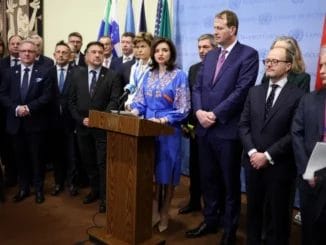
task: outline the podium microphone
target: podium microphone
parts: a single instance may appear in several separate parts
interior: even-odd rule
[[[119,99],[119,103],[118,114],[119,114],[122,107],[123,107],[124,103],[127,98],[129,94],[133,94],[135,92],[136,88],[136,86],[131,84],[127,84],[124,88],[124,93],[122,95]]]

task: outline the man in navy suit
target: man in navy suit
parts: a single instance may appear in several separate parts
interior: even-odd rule
[[[215,16],[214,24],[215,38],[220,47],[208,52],[200,70],[192,93],[193,110],[199,122],[196,132],[199,149],[199,159],[202,191],[204,202],[204,221],[195,229],[186,232],[186,236],[191,238],[201,236],[208,233],[216,232],[217,227],[223,218],[224,233],[221,240],[221,244],[234,244],[240,215],[240,176],[241,146],[238,135],[238,124],[243,105],[249,89],[256,81],[258,70],[258,54],[256,50],[237,41],[238,19],[235,13],[225,10]],[[224,209],[219,211],[221,204],[225,204]],[[224,214],[222,218],[220,213]]]
[[[190,153],[189,162],[190,188],[189,189],[190,195],[190,199],[188,204],[180,209],[179,210],[179,214],[186,214],[195,211],[201,210],[201,200],[200,179],[198,157],[198,148],[194,133],[190,133],[194,129],[188,129],[190,132],[188,133],[190,141],[190,146],[189,155]],[[198,72],[207,53],[216,47],[214,36],[211,34],[202,34],[198,39],[198,50],[199,56],[201,61],[191,66],[188,73],[189,86],[192,92],[195,83]],[[189,120],[186,126],[190,125],[194,126],[198,123],[193,113],[190,113]]]
[[[311,93],[304,96],[300,103],[294,118],[292,127],[293,145],[298,173],[300,197],[300,206],[302,221],[302,245],[308,245],[326,244],[325,228],[326,226],[326,180],[325,169],[320,172],[315,173],[315,177],[308,180],[303,179],[303,175],[306,169],[309,158],[314,148],[316,143],[322,141],[326,142],[326,84],[326,46],[324,46],[321,51],[320,60],[320,75],[322,82],[322,89]]]
[[[12,136],[13,149],[18,169],[19,183],[19,191],[14,198],[14,202],[19,202],[29,196],[29,187],[31,182],[30,177],[30,173],[32,173],[32,180],[35,190],[35,199],[36,203],[42,203],[44,199],[43,189],[44,175],[43,167],[41,163],[41,147],[43,143],[44,133],[47,127],[47,107],[51,98],[51,85],[45,78],[45,72],[35,64],[36,54],[36,47],[33,41],[24,40],[20,43],[19,50],[19,55],[21,64],[15,67],[6,73],[0,88],[0,103],[6,108],[6,130]]]
[[[84,165],[90,181],[91,190],[89,194],[84,198],[83,203],[88,204],[100,199],[99,212],[105,212],[106,208],[106,148],[106,134],[104,130],[89,127],[89,110],[95,110],[106,111],[118,109],[119,98],[122,92],[121,82],[117,80],[117,75],[113,70],[102,67],[104,47],[100,42],[90,42],[87,46],[85,53],[87,59],[88,67],[75,67],[72,73],[71,79],[72,83],[71,85],[69,106],[72,116],[76,123],[77,139],[82,161]]]
[[[291,142],[291,130],[292,119],[304,91],[288,81],[288,74],[291,70],[294,56],[290,51],[282,47],[277,47],[270,50],[268,55],[264,62],[266,71],[266,75],[270,78],[268,83],[253,87],[249,92],[241,117],[239,125],[239,130],[244,150],[244,154],[243,158],[246,172],[247,184],[247,245],[257,245],[262,243],[262,227],[264,222],[264,206],[270,214],[269,226],[270,224],[270,229],[266,235],[266,244],[289,244],[290,226],[290,209],[296,173],[294,158]],[[268,201],[268,205],[263,205]]]
[[[8,51],[9,55],[3,58],[0,63],[0,66],[2,70],[8,69],[11,67],[13,67],[20,64],[19,55],[19,46],[20,42],[24,39],[20,36],[18,35],[14,35],[10,37],[9,36],[8,45]]]
[[[54,53],[54,57],[56,61],[56,65],[51,68],[48,75],[52,88],[53,99],[50,105],[49,116],[50,135],[49,139],[50,151],[52,153],[55,184],[54,188],[51,194],[55,196],[62,192],[66,181],[69,187],[70,194],[73,196],[77,195],[76,177],[74,134],[75,124],[70,112],[68,104],[69,96],[69,92],[71,85],[71,74],[73,68],[69,61],[70,57],[70,49],[67,43],[62,41],[58,43],[57,42]]]

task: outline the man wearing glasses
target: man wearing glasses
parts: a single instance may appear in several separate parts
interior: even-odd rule
[[[296,86],[287,82],[287,75],[291,71],[293,59],[293,54],[288,50],[280,47],[271,49],[267,57],[263,62],[265,66],[266,75],[270,78],[269,82],[250,89],[241,117],[239,125],[239,130],[244,149],[244,160],[247,179],[247,244],[261,244],[261,236],[264,216],[263,211],[265,200],[269,200],[270,205],[268,207],[271,219],[269,222],[271,226],[271,232],[266,235],[266,244],[289,244],[289,227],[291,191],[296,174],[296,170],[293,153],[291,145],[291,136],[290,131],[292,119],[300,99],[304,92]]]

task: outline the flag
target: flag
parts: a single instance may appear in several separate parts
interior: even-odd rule
[[[317,67],[316,78],[315,89],[318,90],[322,88],[322,81],[320,77],[319,67],[320,59],[319,57]],[[323,46],[326,46],[326,16],[324,16],[324,20],[322,32],[321,44],[321,48]]]
[[[156,19],[155,26],[155,36],[170,38],[171,40],[171,29],[169,11],[168,4],[167,0],[158,0],[157,9]]]
[[[112,43],[113,47],[112,54],[116,57],[121,55],[120,43],[119,26],[117,20],[117,14],[116,16],[117,10],[117,0],[107,0],[105,8],[104,17],[101,22],[100,28],[99,30],[98,39],[103,36],[110,36],[111,38]]]
[[[104,12],[104,16],[101,22],[98,34],[98,39],[103,36],[107,36],[109,32],[109,17],[111,5],[111,0],[107,0],[106,3]]]
[[[134,16],[132,4],[132,0],[129,0],[128,2],[126,15],[125,26],[125,32],[130,32],[134,33],[135,31]]]
[[[139,28],[138,27],[139,32],[147,32],[147,28],[146,19],[145,11],[144,0],[142,0],[140,13],[140,17]]]

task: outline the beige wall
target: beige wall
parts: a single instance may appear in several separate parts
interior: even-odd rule
[[[85,44],[96,39],[101,19],[104,16],[105,0],[44,0],[44,51],[45,55],[52,57],[54,47],[57,42],[61,40],[66,40],[69,33],[73,31],[78,31],[83,35],[84,45],[82,49],[85,48]],[[156,14],[157,0],[145,0],[145,9],[147,25],[148,32],[154,32],[155,18]],[[118,0],[118,19],[120,27],[120,34],[122,34],[124,30],[125,16],[126,14],[127,0]],[[133,0],[133,8],[136,28],[138,26],[141,0]],[[169,0],[169,4],[171,19],[172,17],[172,0]]]

